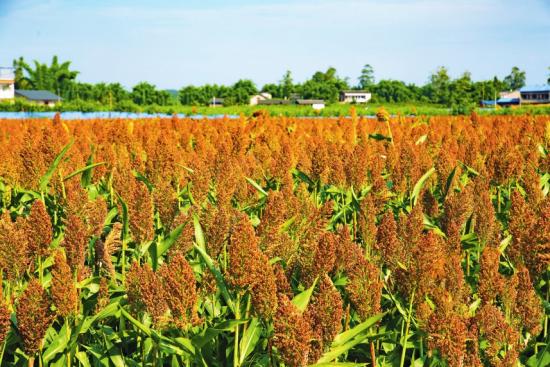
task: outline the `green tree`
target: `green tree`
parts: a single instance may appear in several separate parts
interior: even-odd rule
[[[28,64],[25,61],[23,57],[19,57],[19,59],[15,59],[12,64],[15,71],[15,89],[30,89],[31,87],[29,81],[25,76],[25,68],[29,68]]]
[[[75,80],[79,72],[70,70],[70,61],[60,63],[57,56],[53,56],[51,64],[49,65],[34,60],[32,67],[21,57],[13,62],[16,72],[16,88],[29,88],[41,90],[48,90],[52,92],[60,94],[62,97],[66,97],[69,92],[70,86]]]
[[[231,95],[234,99],[236,104],[243,105],[248,104],[250,100],[250,97],[258,93],[257,87],[251,80],[247,79],[241,79],[235,83],[232,87],[232,93]]]
[[[359,87],[364,90],[371,88],[374,85],[375,81],[374,75],[374,71],[373,67],[369,64],[365,64],[362,70],[361,69],[361,74],[359,78]]]
[[[525,84],[526,79],[526,75],[525,71],[521,71],[518,67],[514,66],[512,69],[510,74],[504,78],[504,82],[506,83],[507,89],[512,90],[516,90],[522,88]]]
[[[294,86],[292,77],[291,72],[290,70],[287,70],[283,76],[283,77],[279,84],[281,92],[283,98],[289,98],[290,96],[294,91]]]
[[[187,86],[180,90],[178,95],[181,104],[189,106],[198,105],[203,105],[207,104],[208,96],[205,95],[203,88],[194,86]]]
[[[547,84],[550,84],[550,67],[548,67],[549,72],[547,82]]]
[[[372,87],[375,96],[378,101],[385,102],[408,102],[415,99],[415,95],[411,89],[404,82],[395,80],[381,80],[380,82]]]
[[[139,105],[152,105],[154,104],[164,106],[170,104],[171,97],[169,93],[164,90],[160,91],[156,90],[155,86],[146,82],[142,82],[134,86],[130,95],[133,102]]]
[[[462,76],[455,80],[450,84],[449,93],[449,97],[451,105],[456,105],[463,106],[468,105],[474,103],[473,87],[473,83],[471,77],[471,72],[465,71]]]
[[[268,83],[270,84],[266,84],[261,88],[262,92],[266,92],[271,94],[273,98],[283,98],[283,95],[282,88],[280,85],[272,83]]]
[[[506,89],[506,86],[504,82],[500,80],[495,76],[492,80],[480,81],[473,83],[472,93],[474,101],[478,102],[482,100],[493,100],[497,98],[499,92]]]
[[[430,76],[430,81],[428,87],[428,94],[431,102],[441,104],[449,104],[449,89],[451,80],[447,70],[444,66],[440,66],[435,73]]]
[[[301,93],[304,98],[322,99],[330,102],[334,102],[338,100],[339,92],[345,89],[349,89],[349,85],[346,79],[343,79],[337,76],[336,68],[329,67],[326,72],[317,71],[310,80],[306,81],[300,88]]]

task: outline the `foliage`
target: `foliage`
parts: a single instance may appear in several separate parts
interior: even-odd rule
[[[117,110],[119,106],[127,105],[131,102],[145,110],[152,111],[163,110],[158,106],[166,106],[176,110],[180,105],[198,108],[212,104],[214,98],[223,100],[223,106],[248,105],[251,97],[260,91],[270,93],[274,98],[283,99],[305,98],[310,99],[322,99],[329,104],[337,103],[340,91],[350,89],[365,89],[373,93],[373,101],[377,103],[399,103],[432,104],[445,106],[455,112],[467,114],[483,100],[492,100],[497,98],[499,91],[517,89],[525,85],[526,74],[517,67],[513,67],[511,73],[502,80],[495,76],[492,80],[473,81],[470,73],[466,71],[456,79],[451,78],[447,69],[441,65],[429,78],[429,82],[422,86],[389,79],[383,79],[376,83],[373,66],[365,64],[360,73],[357,86],[350,85],[348,78],[340,77],[334,67],[330,67],[325,71],[317,71],[308,79],[301,83],[296,83],[293,79],[291,71],[287,70],[278,83],[267,83],[260,89],[250,79],[242,79],[231,85],[208,84],[200,86],[187,85],[182,87],[177,91],[159,90],[152,84],[142,81],[128,91],[120,83],[83,83],[76,80],[77,71],[70,70],[70,62],[60,63],[55,55],[50,66],[34,60],[34,67],[29,66],[22,57],[13,61],[16,77],[16,87],[20,89],[46,89],[59,94],[67,102],[81,101],[109,106],[109,110]]]
[[[13,62],[16,77],[15,86],[18,89],[29,89],[48,90],[54,93],[58,93],[65,92],[73,81],[77,78],[78,72],[69,70],[71,61],[60,63],[57,56],[53,56],[51,65],[41,63],[35,60],[32,67],[21,57]]]
[[[302,97],[308,99],[322,99],[331,102],[336,102],[339,97],[339,91],[349,89],[348,81],[337,76],[336,69],[331,67],[325,72],[318,71],[314,74],[311,79],[307,81],[297,89]]]
[[[526,75],[525,71],[521,71],[518,67],[514,66],[512,69],[510,74],[504,78],[504,82],[506,86],[507,86],[509,90],[517,90],[525,86],[526,76]]]
[[[361,74],[359,78],[359,88],[363,89],[364,90],[370,89],[375,83],[374,71],[373,67],[369,64],[365,64],[362,70],[361,69]]]

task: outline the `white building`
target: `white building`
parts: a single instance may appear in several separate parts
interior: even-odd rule
[[[339,101],[345,103],[366,103],[371,99],[372,95],[371,93],[365,91],[359,90],[350,90],[346,91],[341,91]]]
[[[298,99],[294,102],[298,105],[303,105],[310,106],[315,110],[320,110],[324,108],[325,108],[325,104],[324,100],[306,99]]]
[[[266,92],[262,92],[261,94],[255,95],[250,98],[250,103],[248,103],[252,106],[258,105],[260,102],[261,101],[271,100],[272,99],[272,95],[271,94]]]
[[[13,68],[0,67],[0,101],[5,100],[13,100],[15,96],[15,85],[14,87],[15,79],[15,73]]]

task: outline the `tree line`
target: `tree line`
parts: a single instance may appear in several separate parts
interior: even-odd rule
[[[79,72],[71,69],[71,61],[60,62],[56,55],[49,64],[36,61],[29,63],[22,57],[13,61],[16,89],[31,89],[48,90],[59,95],[66,101],[81,101],[94,102],[109,106],[143,106],[156,105],[161,106],[180,105],[198,106],[209,105],[214,98],[223,99],[223,105],[247,105],[251,96],[261,92],[269,92],[273,98],[290,99],[294,96],[309,99],[322,99],[329,103],[337,102],[341,90],[366,90],[372,93],[374,102],[385,103],[430,103],[451,107],[470,106],[478,104],[482,100],[496,99],[500,91],[519,89],[525,85],[526,73],[515,66],[511,70],[510,74],[501,79],[496,76],[492,80],[473,81],[470,72],[465,72],[457,78],[452,79],[446,67],[440,67],[428,78],[428,82],[422,86],[397,80],[385,79],[376,81],[373,67],[368,64],[363,67],[356,83],[339,75],[334,67],[330,67],[325,71],[317,71],[309,79],[302,83],[294,83],[291,71],[287,71],[278,83],[269,83],[260,88],[250,79],[242,79],[231,85],[208,84],[200,86],[187,85],[177,91],[159,90],[155,85],[142,81],[128,90],[119,83],[84,83],[77,80]],[[550,84],[550,73],[547,82]]]

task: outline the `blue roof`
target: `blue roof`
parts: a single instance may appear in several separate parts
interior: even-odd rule
[[[497,101],[497,103],[518,103],[519,105],[520,99],[520,98],[499,98]]]
[[[55,101],[63,99],[52,92],[45,90],[21,90],[17,89],[14,93],[18,96],[20,96],[32,101]]]
[[[520,92],[524,93],[527,92],[550,92],[550,85],[534,85],[530,86],[526,86],[520,89]]]

